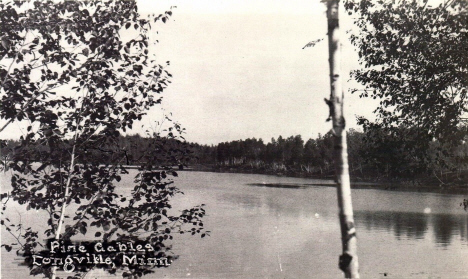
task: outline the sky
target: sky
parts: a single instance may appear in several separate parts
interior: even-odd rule
[[[152,27],[151,39],[160,41],[150,49],[162,65],[169,60],[171,65],[166,69],[173,75],[172,82],[163,94],[162,106],[152,109],[140,125],[134,125],[133,133],[144,133],[144,129],[157,129],[155,122],[163,120],[165,114],[171,114],[171,118],[187,130],[184,136],[188,141],[204,144],[216,144],[221,142],[251,138],[261,138],[268,143],[272,137],[299,135],[306,140],[328,132],[331,128],[331,122],[327,122],[328,108],[324,101],[330,94],[329,78],[326,8],[319,0],[210,0],[138,0],[140,14],[158,14],[170,9],[174,14],[166,24],[159,23]],[[358,95],[345,94],[345,114],[349,128],[358,128],[354,117],[361,115],[371,118],[377,102],[367,99],[360,99]],[[350,70],[359,68],[358,57],[348,40],[344,39],[342,56],[343,82],[348,80]],[[17,138],[27,126],[13,122],[2,134],[2,138]],[[341,18],[342,32],[352,27],[352,19],[343,12]],[[315,39],[325,39],[314,47],[303,49],[304,45]],[[344,88],[358,86],[352,83],[345,83]]]
[[[272,137],[298,135],[305,139],[327,133],[331,128],[331,122],[327,122],[328,108],[324,101],[330,95],[329,78],[326,8],[319,0],[299,0],[289,1],[267,0],[241,1],[224,0],[220,1],[139,1],[140,12],[147,11],[161,12],[172,7],[173,15],[168,23],[157,26],[159,42],[154,49],[159,61],[170,61],[169,70],[174,77],[171,84],[164,93],[162,109],[155,109],[145,121],[151,122],[162,118],[163,113],[172,113],[172,117],[186,129],[185,139],[194,142],[209,144],[255,137],[268,142]],[[355,115],[371,116],[377,104],[371,100],[364,100],[355,95],[348,94],[345,98],[345,111],[349,128],[357,128]],[[357,54],[348,41],[344,39],[342,56],[343,82],[348,80],[350,70],[359,67]],[[353,20],[342,14],[342,30],[350,29]],[[302,49],[308,42],[321,38],[325,39],[314,47]]]

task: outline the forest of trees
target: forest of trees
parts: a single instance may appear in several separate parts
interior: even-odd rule
[[[98,144],[91,145],[84,149],[77,152],[77,163],[89,163],[107,165],[116,164],[126,166],[136,166],[153,161],[157,167],[161,167],[175,165],[188,165],[192,160],[190,154],[192,154],[189,143],[182,141],[179,139],[168,137],[143,137],[138,134],[126,136],[119,136],[112,142],[102,142]],[[35,152],[30,154],[30,161],[42,162],[57,163],[53,160],[59,161],[60,157],[44,159],[43,154],[47,153],[50,149],[49,145],[42,143],[38,143],[34,146]],[[16,151],[20,145],[20,141],[14,140],[8,140],[3,142],[2,151],[2,165],[7,166],[6,162],[15,155]],[[66,148],[71,149],[71,142],[60,142]]]
[[[156,154],[164,154],[164,158],[154,158],[161,165],[171,162],[181,169],[188,167],[195,170],[228,171],[282,175],[330,178],[334,176],[333,157],[333,137],[330,132],[313,139],[304,140],[300,135],[274,138],[267,142],[254,138],[220,143],[216,145],[204,145],[186,142],[182,140],[162,137],[156,139],[137,135],[120,136],[117,144],[111,148],[108,144],[95,145],[78,156],[78,162],[83,161],[104,164],[119,163],[123,165],[139,165],[148,160],[147,154],[151,149]],[[418,149],[412,142],[418,133],[413,129],[400,128],[392,134],[377,130],[362,132],[351,129],[348,133],[348,147],[350,172],[354,179],[363,181],[406,182],[428,183],[440,185],[450,185],[463,183],[468,167],[468,144],[464,141],[450,149],[441,150],[440,145],[437,141],[433,141],[427,151]],[[6,162],[19,142],[10,139],[3,148],[2,161]],[[48,148],[45,146],[38,146],[38,150]],[[30,159],[40,161],[40,157]]]
[[[399,128],[398,133],[392,134],[370,130],[366,132],[361,132],[351,129],[348,134],[348,146],[350,171],[354,179],[368,181],[402,182],[427,183],[442,185],[450,185],[464,182],[468,163],[468,144],[462,140],[459,145],[441,151],[440,145],[437,141],[433,141],[427,150],[420,150],[412,144],[412,138],[417,137],[417,131],[403,128]],[[300,135],[292,136],[285,138],[281,136],[265,144],[262,139],[248,139],[221,143],[216,146],[203,146],[195,145],[194,151],[198,159],[197,164],[214,164],[219,171],[241,171],[287,175],[293,175],[323,177],[330,177],[334,176],[333,157],[333,138],[331,132],[316,138],[304,141]]]

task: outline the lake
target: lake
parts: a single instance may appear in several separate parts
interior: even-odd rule
[[[158,268],[154,274],[143,278],[343,278],[338,266],[338,257],[341,252],[341,243],[335,187],[314,186],[310,184],[332,184],[332,181],[248,174],[198,172],[180,172],[175,184],[186,194],[177,196],[172,200],[175,208],[186,208],[205,203],[207,214],[203,225],[212,232],[209,237],[174,235],[173,251],[180,256],[169,268]],[[358,240],[358,250],[361,278],[468,278],[468,214],[459,204],[468,196],[428,193],[399,192],[382,190],[356,189],[352,191]],[[28,270],[15,264],[12,255],[2,250],[2,278],[27,278]],[[25,222],[36,220],[40,226],[41,221],[33,211],[25,213],[19,208],[9,209],[9,214],[20,214]],[[132,176],[121,181],[120,189],[123,193],[130,192]],[[287,187],[262,187],[263,184],[281,184]],[[97,270],[91,277],[103,278]],[[8,239],[3,229],[1,238]],[[2,189],[7,189],[3,178]]]

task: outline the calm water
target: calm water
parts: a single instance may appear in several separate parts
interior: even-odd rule
[[[186,193],[174,200],[174,208],[190,207],[202,203],[206,204],[207,215],[204,222],[206,228],[212,231],[211,236],[202,239],[198,236],[176,235],[172,249],[181,257],[168,268],[158,270],[155,274],[143,278],[343,278],[337,266],[341,246],[337,212],[336,191],[334,187],[310,186],[299,188],[261,187],[248,185],[252,183],[313,184],[325,182],[316,180],[259,175],[195,172],[181,172],[175,183]],[[467,196],[426,193],[413,193],[360,189],[352,191],[358,237],[359,259],[362,278],[468,278],[468,214],[460,206],[460,202]],[[2,250],[2,278],[27,278],[27,270],[12,263],[12,256]],[[21,209],[16,208],[8,214],[21,214],[23,220],[39,220],[33,212],[21,213]],[[129,192],[131,177],[122,182],[122,192]],[[2,230],[2,237],[5,241],[8,237]],[[97,271],[93,277],[103,277]]]

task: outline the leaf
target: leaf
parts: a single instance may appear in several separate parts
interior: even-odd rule
[[[305,45],[302,49],[304,49],[308,47],[313,47],[318,43],[320,43],[318,42],[325,40],[322,38],[318,39],[317,39],[310,42]]]
[[[4,244],[1,245],[4,246],[7,252],[10,252],[12,250],[12,246]]]
[[[10,42],[6,36],[2,36],[1,38],[1,42],[2,46],[6,49],[9,49],[10,43]]]
[[[44,163],[35,171],[39,172],[45,169],[49,164],[48,163]]]
[[[81,232],[84,236],[86,234],[87,230],[87,229],[83,224],[81,227],[80,225],[79,231],[80,229],[80,234]]]
[[[128,29],[131,25],[130,21],[129,23],[128,21],[125,26],[126,29]]]

